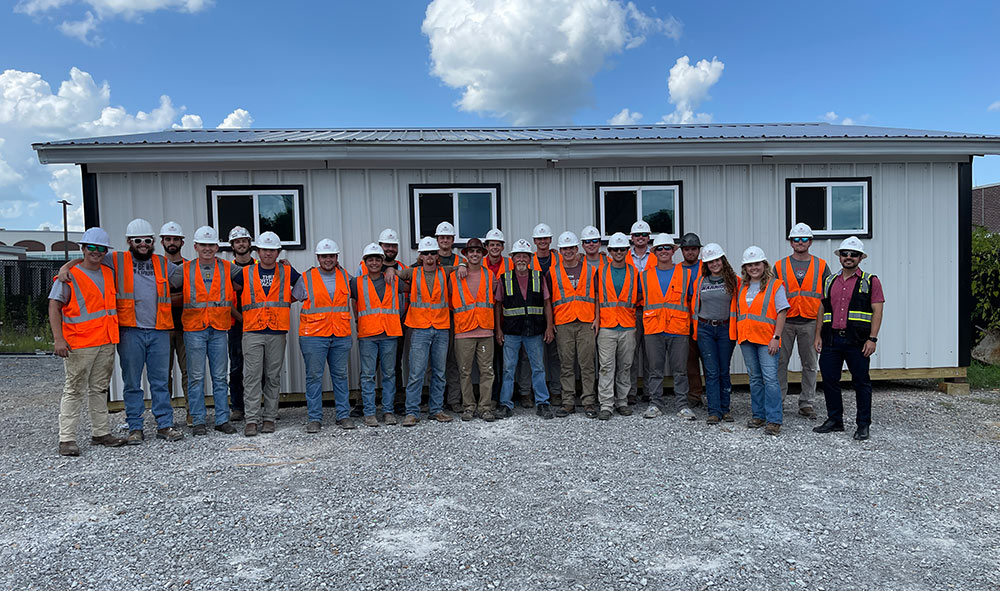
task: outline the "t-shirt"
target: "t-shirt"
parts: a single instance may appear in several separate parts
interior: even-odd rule
[[[63,303],[68,303],[70,299],[72,289],[68,283],[56,280],[50,289],[49,298]],[[100,268],[96,270],[91,270],[86,268],[79,264],[77,268],[85,273],[87,277],[91,279],[103,293],[105,288],[103,272]]]
[[[788,302],[784,286],[783,285],[777,289],[775,296],[775,309],[776,313],[780,313],[782,310],[786,310],[790,307]],[[746,302],[746,306],[748,307],[752,304],[753,300],[760,291],[760,281],[747,283]]]
[[[157,287],[155,277],[155,273],[152,260],[141,261],[133,255],[132,259],[133,265],[133,282],[136,324],[137,328],[156,329]],[[102,260],[102,264],[113,270],[115,253],[109,251]],[[167,260],[167,271],[168,277],[178,265]],[[116,286],[117,291],[121,291],[121,286]],[[175,317],[175,322],[179,324],[180,320]]]
[[[729,318],[732,296],[726,291],[725,280],[721,277],[708,276],[702,281],[698,303],[698,308],[695,312],[699,319],[721,321]]]
[[[573,287],[576,288],[582,272],[583,262],[582,258],[577,261],[576,266],[570,267],[564,265],[564,269],[568,279]]]
[[[552,263],[553,258],[550,250],[549,253],[544,259],[542,256],[536,254],[536,257],[539,263],[539,265],[543,274],[547,274],[549,270]]]
[[[788,257],[792,267],[792,271],[795,276],[796,280],[800,285],[804,278],[808,270],[811,260],[800,261],[792,257]],[[815,318],[807,318],[800,316],[788,316],[786,322],[793,324],[807,324],[815,322]],[[820,279],[820,287],[825,280],[830,274],[829,267],[826,266]]]
[[[666,269],[655,268],[659,284],[662,292],[660,296],[665,296],[669,287],[675,267],[671,266]]]
[[[687,298],[692,298],[694,291],[694,286],[699,276],[701,268],[701,262],[697,262],[691,265],[683,264],[681,265],[688,283],[688,287]]]
[[[488,257],[484,257],[483,262],[487,267],[495,278],[499,275],[503,266],[504,259],[501,255],[501,257],[497,259],[496,263],[492,263]]]

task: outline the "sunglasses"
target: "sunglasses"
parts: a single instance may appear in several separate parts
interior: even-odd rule
[[[600,243],[600,239],[586,239],[581,241],[584,244],[598,244]]]
[[[863,253],[857,252],[859,251],[840,250],[840,256],[846,258],[860,258]]]
[[[810,242],[812,238],[805,238],[799,237],[801,238],[793,238],[792,237],[791,242],[796,243],[803,243]]]
[[[608,252],[613,253],[620,253],[625,252],[629,249],[625,248],[608,248]]]
[[[152,238],[132,238],[130,239],[133,244],[139,244],[150,245],[154,242]]]
[[[654,251],[660,252],[663,251],[672,251],[674,247],[670,246],[665,246],[661,245],[654,248]]]
[[[631,235],[634,237],[647,237],[647,238],[651,235],[648,233],[636,233]]]
[[[108,251],[108,247],[101,245],[88,244],[84,245],[85,249],[90,252],[94,252],[105,253]]]

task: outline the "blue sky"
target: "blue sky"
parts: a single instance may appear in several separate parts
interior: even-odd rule
[[[1000,51],[1000,2],[980,1],[945,6],[938,2],[675,2],[602,0],[498,1],[469,0],[333,2],[288,2],[185,0],[22,0],[0,7],[0,211],[0,227],[33,229],[46,222],[62,226],[56,199],[65,197],[79,204],[79,178],[75,170],[40,166],[26,145],[37,140],[154,130],[177,125],[280,127],[419,126],[478,126],[524,124],[604,124],[613,119],[651,124],[663,121],[765,122],[820,121],[1000,134],[1000,78],[996,64]],[[1000,183],[1000,156],[974,163],[974,184]]]

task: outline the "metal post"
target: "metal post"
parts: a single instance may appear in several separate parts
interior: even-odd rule
[[[63,242],[64,250],[64,258],[67,262],[69,259],[68,236],[68,226],[67,207],[72,204],[65,199],[58,202],[63,205],[63,228],[64,238]]]

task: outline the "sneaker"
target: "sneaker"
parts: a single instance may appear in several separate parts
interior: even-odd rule
[[[91,438],[91,445],[98,445],[106,447],[119,447],[125,445],[126,441],[125,439],[108,434],[105,435]]]
[[[144,435],[142,430],[130,430],[126,440],[126,445],[141,445],[144,440]]]
[[[488,409],[483,411],[480,415],[483,420],[487,422],[494,422],[496,419],[496,417],[491,410]]]
[[[430,417],[430,418],[435,420],[441,423],[447,423],[452,421],[453,417],[443,412],[440,412]]]
[[[383,417],[383,423],[386,425],[394,425],[398,424],[398,420],[394,413],[385,413]]]
[[[251,422],[246,424],[244,430],[244,437],[253,437],[258,435],[258,427],[256,423]]]
[[[309,421],[305,427],[305,433],[318,433],[321,429],[321,423],[318,421]]]
[[[364,422],[365,426],[370,427],[380,427],[377,418],[373,415],[368,415],[364,417]]]
[[[354,421],[349,417],[347,418],[340,419],[336,421],[338,426],[345,430],[351,430],[356,428]]]
[[[615,408],[615,412],[616,412],[622,416],[630,416],[634,413],[631,406],[621,406]]]
[[[173,427],[162,428],[157,430],[156,438],[165,440],[169,442],[179,441],[184,437],[183,433],[179,430]]]
[[[731,423],[735,421],[734,417],[729,413],[724,413],[722,417],[722,421]]]
[[[192,426],[192,436],[203,436],[207,434],[207,427],[203,424],[199,424],[201,425],[196,425]]]
[[[689,408],[682,408],[677,414],[677,416],[683,419],[688,420],[696,420],[697,418],[696,414]]]
[[[809,419],[815,419],[817,415],[813,407],[803,407],[798,410],[799,414]]]
[[[237,432],[234,426],[228,421],[223,423],[215,426],[214,429],[225,434],[234,434]]]
[[[243,421],[245,418],[245,412],[241,410],[233,410],[230,414],[230,421],[235,422]]]
[[[569,413],[564,406],[558,406],[554,413],[554,416],[561,418],[566,418],[569,414]]]
[[[600,420],[610,420],[612,417],[612,412],[605,409],[603,409],[598,412],[597,419]]]
[[[721,418],[715,415],[711,415],[707,418],[706,423],[709,425],[716,425],[720,423],[721,422]]]
[[[475,418],[475,411],[471,409],[467,409],[462,412],[461,416],[461,420],[466,422],[471,421]]]
[[[584,408],[584,412],[588,418],[597,418],[599,413],[598,408],[594,405],[586,405]]]
[[[505,419],[513,417],[513,409],[504,405],[499,405],[497,409],[496,418],[499,419]]]
[[[756,418],[752,418],[746,424],[747,428],[753,429],[763,427],[766,422],[764,419]]]
[[[260,433],[275,433],[275,421],[270,421],[264,420],[261,425]]]
[[[66,441],[59,443],[58,454],[64,456],[80,456],[80,449],[75,441]]]
[[[553,419],[554,417],[549,404],[538,404],[536,408],[536,415],[544,419]]]
[[[781,425],[774,423],[767,423],[764,429],[764,432],[770,435],[776,436],[780,433]]]
[[[643,418],[650,419],[660,417],[662,413],[661,409],[655,405],[651,404],[646,410],[643,414]]]
[[[417,417],[411,414],[407,414],[404,418],[402,422],[402,426],[407,427],[411,427],[416,425],[418,421]]]

